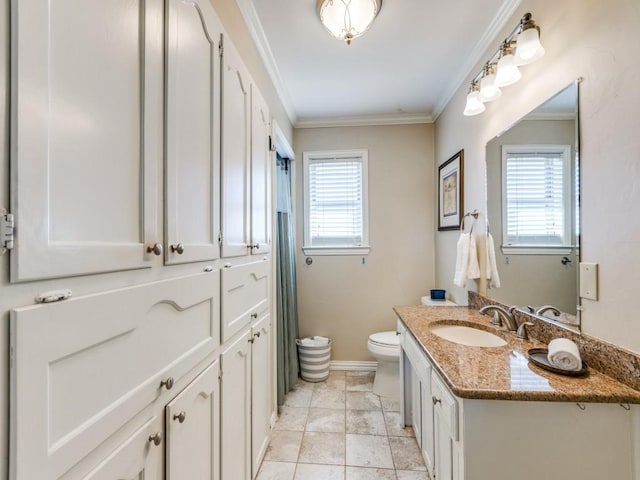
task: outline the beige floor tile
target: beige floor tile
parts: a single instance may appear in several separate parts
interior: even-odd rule
[[[371,392],[346,392],[346,408],[352,410],[381,410],[380,397]]]
[[[346,384],[346,376],[330,376],[323,382],[319,382],[316,386],[316,390],[320,390],[333,389],[331,390],[340,389],[344,389]]]
[[[308,407],[310,406],[313,393],[313,389],[307,388],[296,388],[288,393],[285,398],[284,405],[294,407]]]
[[[387,436],[360,435],[354,434],[346,434],[346,461],[348,466],[357,466],[394,469],[394,466]]]
[[[295,462],[297,461],[303,436],[303,432],[280,431],[274,431],[269,446],[265,455],[265,460],[277,462]]]
[[[355,370],[353,371],[346,371],[346,375],[347,377],[366,376],[371,376],[375,375],[375,371],[367,370]]]
[[[346,466],[346,480],[396,480],[396,474],[394,470],[388,469],[369,468],[359,467],[354,467]]]
[[[309,390],[313,390],[317,382],[309,382],[299,378],[297,383],[295,387],[296,389]]]
[[[389,443],[391,447],[395,468],[399,470],[414,470],[425,471],[426,469],[423,458],[415,438],[393,437],[389,437]]]
[[[413,430],[410,426],[406,427],[402,424],[400,412],[384,411],[384,415],[387,431],[388,436],[415,437]]]
[[[345,480],[344,466],[305,464],[300,463],[297,467],[294,480]]]
[[[281,407],[281,411],[278,419],[273,430],[304,431],[307,419],[309,408],[303,407],[291,407],[284,405],[286,406]]]
[[[293,480],[296,467],[296,463],[273,462],[269,461],[264,461],[261,466],[256,480]]]
[[[350,376],[346,377],[346,391],[372,391],[373,385],[374,375],[362,375],[360,376]]]
[[[345,465],[345,435],[341,433],[309,432],[305,432],[302,441],[299,458],[299,463],[309,463],[331,465]]]
[[[396,470],[397,478],[399,480],[431,480],[431,478],[426,471],[416,471]]]
[[[387,435],[387,432],[383,415],[381,411],[371,410],[346,410],[346,433],[376,435]]]
[[[312,395],[310,406],[314,408],[320,408],[343,409],[345,408],[345,393],[344,389],[340,390],[336,389],[321,389],[315,388]]]
[[[382,408],[385,411],[394,411],[399,412],[400,410],[400,402],[397,400],[385,397],[380,397]]]
[[[345,433],[345,409],[310,408],[305,429],[307,431],[335,433]]]
[[[343,370],[330,370],[329,375],[329,377],[343,377],[347,375],[348,373],[347,371]]]

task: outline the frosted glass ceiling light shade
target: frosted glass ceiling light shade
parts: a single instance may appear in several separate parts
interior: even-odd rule
[[[477,83],[474,82],[471,86],[469,92],[467,96],[466,105],[463,114],[466,116],[472,116],[477,115],[485,111],[486,108],[480,98],[480,92]]]
[[[496,76],[494,72],[494,65],[486,65],[484,68],[484,72],[480,84],[480,100],[483,102],[489,102],[498,99],[501,95],[501,91],[499,87],[495,85]]]
[[[504,44],[502,48],[502,53],[497,65],[497,70],[495,84],[498,87],[503,87],[511,85],[515,83],[520,79],[522,75],[515,63],[515,59],[511,48],[508,44]]]
[[[333,36],[350,44],[353,39],[358,37],[365,33],[379,12],[382,4],[382,0],[317,0],[317,9],[321,22]]]
[[[540,41],[540,30],[531,17],[531,14],[526,14],[521,21],[522,30],[517,39],[515,55],[515,61],[517,65],[527,65],[541,58],[546,53]]]

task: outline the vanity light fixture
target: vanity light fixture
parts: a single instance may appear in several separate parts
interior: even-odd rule
[[[331,34],[338,39],[345,41],[349,46],[353,39],[358,37],[365,33],[380,11],[382,0],[317,0],[317,11],[322,23]]]
[[[526,13],[517,25],[505,39],[500,46],[484,65],[482,70],[473,77],[465,106],[464,115],[468,116],[480,114],[485,110],[484,103],[495,100],[501,96],[501,87],[505,87],[516,83],[522,76],[518,66],[527,65],[539,59],[546,53],[540,42],[540,29],[533,19],[531,13]],[[482,103],[482,108],[476,103]]]

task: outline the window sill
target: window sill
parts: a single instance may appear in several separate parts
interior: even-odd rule
[[[501,250],[503,254],[507,254],[516,255],[520,254],[525,255],[567,255],[573,252],[573,246],[534,246],[526,245],[524,246],[502,246]]]
[[[360,246],[356,247],[302,247],[303,253],[308,256],[323,256],[321,255],[330,256],[355,255],[361,256],[369,254],[371,247],[369,246]]]

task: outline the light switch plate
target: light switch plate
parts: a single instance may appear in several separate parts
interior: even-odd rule
[[[582,262],[579,264],[580,280],[580,297],[592,300],[598,300],[598,264]]]

